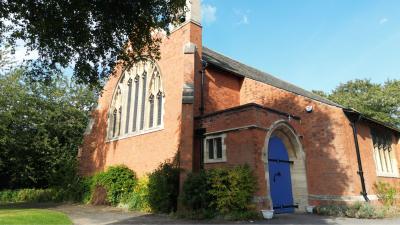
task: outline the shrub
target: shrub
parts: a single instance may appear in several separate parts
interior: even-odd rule
[[[92,198],[95,193],[93,193],[96,187],[102,187],[106,190],[107,196],[107,201],[113,205],[116,205],[126,198],[129,198],[129,193],[133,191],[137,183],[137,179],[135,173],[131,170],[125,166],[110,166],[106,172],[101,172],[95,175],[92,179],[91,184]]]
[[[346,216],[346,211],[348,211],[349,210],[347,206],[343,205],[325,205],[323,206],[318,206],[314,209],[317,214],[331,216]]]
[[[177,199],[179,191],[179,168],[174,165],[174,164],[169,162],[165,162],[159,166],[156,170],[149,175],[148,192],[149,190],[149,203],[152,211],[157,212],[169,213],[177,210]]]
[[[388,184],[390,183],[383,182],[379,182],[374,184],[374,187],[376,190],[378,198],[385,206],[393,206],[395,203],[396,197],[398,192],[395,186]]]
[[[361,204],[361,205],[358,209],[358,210],[355,215],[356,218],[377,218],[377,211],[375,207],[369,204]]]
[[[65,201],[82,202],[86,202],[90,197],[90,178],[77,177],[74,183],[69,184],[64,187],[56,187],[44,189],[33,189],[35,188],[26,189],[4,190],[0,191],[0,202],[3,203],[28,202],[58,202]]]
[[[52,189],[20,189],[18,190],[6,190],[0,191],[0,203],[8,203],[29,202],[41,202],[60,201],[64,199],[62,199],[63,197],[61,193],[60,195],[60,190]]]
[[[250,202],[254,195],[257,186],[257,182],[255,177],[252,172],[249,166],[238,166],[231,169],[220,168],[214,169],[209,171],[209,180],[210,188],[208,192],[213,200],[211,202],[211,206],[215,207],[220,213],[227,213],[232,211],[236,211],[247,210]]]
[[[368,203],[363,203],[357,202],[353,204],[348,206],[344,205],[333,205],[317,206],[314,211],[318,214],[322,215],[335,216],[344,216],[352,218],[365,218],[369,219],[378,218],[382,218],[386,216],[386,209],[384,208],[380,208],[372,205]]]
[[[211,202],[211,197],[209,193],[209,186],[207,182],[207,174],[205,171],[201,171],[198,173],[190,173],[187,177],[183,185],[182,203],[188,207],[192,210],[197,211],[201,209],[208,209]]]
[[[250,211],[251,201],[257,188],[257,183],[256,178],[249,166],[239,166],[232,168],[222,168],[212,169],[198,173],[189,174],[187,179],[183,187],[183,192],[182,203],[190,209],[197,211],[201,209],[206,210],[212,210],[216,211],[220,214],[229,215],[233,218],[245,217],[243,213],[240,217],[238,212],[245,212]]]
[[[139,179],[137,184],[132,193],[130,193],[129,198],[123,203],[127,204],[129,209],[142,211],[146,212],[150,212],[151,208],[149,202],[149,189],[148,187],[149,181],[148,177],[143,177]]]

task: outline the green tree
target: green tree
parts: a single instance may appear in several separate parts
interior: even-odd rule
[[[89,119],[89,112],[95,101],[95,94],[83,85],[77,85],[60,75],[46,85],[40,82],[29,83],[24,79],[22,70],[15,70],[0,77],[0,188],[47,187],[57,185],[62,185],[68,182],[67,178],[73,178],[75,174],[77,152],[82,140],[83,134]]]
[[[2,74],[8,72],[12,67],[14,63],[14,61],[10,55],[11,51],[9,47],[7,46],[2,47],[4,48],[0,48],[0,74]]]
[[[130,63],[145,56],[156,59],[159,55],[159,45],[162,38],[153,35],[154,31],[163,30],[169,33],[170,25],[179,23],[184,13],[185,0],[55,0],[0,0],[0,46],[3,40],[15,47],[16,40],[23,40],[29,51],[38,50],[39,59],[31,64],[29,74],[36,79],[48,79],[54,74],[54,70],[67,67],[74,62],[74,75],[82,82],[99,85],[104,77],[108,76],[118,60],[122,59],[125,63]],[[131,48],[126,48],[128,42]]]
[[[348,108],[353,108],[370,117],[395,126],[400,127],[400,80],[389,80],[382,84],[372,83],[369,79],[359,80],[358,79],[340,85],[329,94],[319,91],[314,91],[314,93],[321,95]]]

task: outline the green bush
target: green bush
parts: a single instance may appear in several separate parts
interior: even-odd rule
[[[182,203],[191,210],[197,211],[201,209],[206,210],[216,211],[220,214],[229,215],[233,218],[246,217],[244,214],[238,212],[246,212],[250,211],[251,205],[251,201],[257,189],[257,183],[256,178],[248,165],[231,168],[222,168],[212,169],[198,173],[189,174],[187,179],[184,184],[183,189]]]
[[[20,189],[18,190],[6,190],[0,191],[0,203],[8,203],[29,202],[42,202],[59,201],[63,200],[62,197],[63,197],[59,190],[53,189]]]
[[[346,211],[350,210],[349,209],[346,205],[324,205],[320,206],[316,206],[314,210],[317,214],[331,216],[346,216]]]
[[[196,211],[203,209],[207,210],[209,208],[211,201],[211,197],[209,193],[210,185],[208,185],[207,174],[204,170],[197,173],[190,173],[187,177],[183,185],[182,203],[186,206],[190,208],[191,210]]]
[[[236,211],[247,210],[248,206],[252,199],[256,190],[257,184],[256,179],[251,170],[249,166],[238,166],[231,169],[220,168],[214,169],[209,171],[209,180],[210,188],[208,192],[213,200],[211,202],[211,206],[215,207],[220,213],[227,213],[232,211]]]
[[[0,191],[0,202],[3,203],[28,202],[59,202],[63,201],[82,202],[86,202],[90,195],[90,184],[89,186],[90,178],[85,178],[77,177],[74,183],[69,184],[64,187],[56,187],[44,189],[36,189],[32,188],[30,189],[26,189],[4,190]]]
[[[366,219],[382,218],[386,216],[386,211],[388,211],[384,208],[379,207],[366,203],[356,202],[356,203],[346,206],[348,205],[330,205],[318,206],[314,209],[315,213],[322,215],[347,217],[354,218],[368,218]]]
[[[124,203],[127,204],[129,209],[134,210],[149,212],[151,211],[151,209],[149,201],[149,189],[148,187],[149,181],[148,177],[143,177],[138,180],[138,182],[136,186]]]
[[[126,166],[121,165],[119,166],[112,166],[108,168],[105,172],[98,173],[92,177],[91,184],[91,192],[94,192],[96,186],[100,186],[106,189],[107,195],[107,201],[113,205],[116,205],[121,202],[129,198],[129,194],[133,191],[137,183],[137,178],[135,173]]]
[[[148,185],[149,197],[149,203],[152,211],[157,212],[169,213],[177,210],[177,200],[179,192],[179,168],[172,163],[166,162],[158,167],[155,171],[149,174],[149,181]]]
[[[378,198],[385,206],[391,206],[395,205],[396,195],[397,197],[398,192],[395,186],[385,182],[379,182],[374,184],[374,187],[376,190]]]

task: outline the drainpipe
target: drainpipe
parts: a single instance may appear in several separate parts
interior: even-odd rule
[[[369,201],[368,195],[366,189],[364,176],[363,172],[362,163],[360,152],[358,139],[357,132],[357,124],[361,119],[361,114],[352,110],[350,111],[346,110],[344,111],[349,120],[350,120],[353,131],[353,135],[355,144],[356,154],[357,156],[358,170],[357,172],[360,177],[360,179],[362,190],[361,194],[364,198],[366,202],[370,202]]]
[[[207,66],[207,62],[204,60],[200,61],[202,62],[201,77],[201,96],[200,109],[199,107],[200,111],[200,115],[201,117],[204,113],[205,108],[204,105],[204,87],[205,73],[205,69]]]
[[[205,74],[205,70],[207,66],[207,62],[204,60],[202,60],[201,63],[202,63],[201,74],[201,87],[200,91],[201,93],[200,106],[199,111],[200,109],[200,120],[201,122],[199,131],[200,141],[200,168],[201,170],[204,169],[204,143],[205,135],[204,137],[205,132],[205,128],[203,128],[203,124],[202,117],[204,114],[205,109],[204,98],[204,86]]]

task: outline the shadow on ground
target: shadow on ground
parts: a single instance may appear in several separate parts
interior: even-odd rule
[[[118,208],[107,206],[98,206],[75,204],[40,203],[32,203],[28,204],[22,203],[18,204],[0,204],[0,213],[2,209],[27,209],[36,208],[53,210],[62,212],[68,215],[74,224],[80,225],[123,224],[271,224],[285,224],[289,225],[322,224],[352,225],[356,224],[369,225],[376,225],[380,224],[391,225],[396,225],[400,224],[400,218],[380,219],[356,219],[337,217],[330,217],[306,214],[283,214],[275,216],[272,220],[244,221],[205,220],[190,220],[176,219],[169,215],[151,214],[139,212],[128,211]]]

